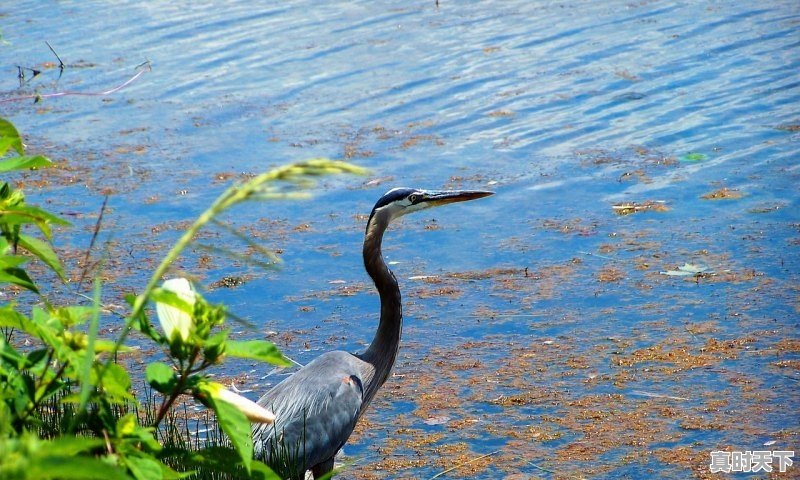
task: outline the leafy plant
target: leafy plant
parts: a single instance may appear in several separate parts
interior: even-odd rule
[[[4,182],[0,188],[0,284],[11,285],[25,305],[33,305],[27,313],[15,300],[0,306],[0,459],[0,479],[52,478],[68,479],[133,478],[138,480],[185,478],[199,469],[242,478],[278,478],[264,463],[253,459],[253,442],[250,432],[250,421],[268,423],[274,420],[272,413],[211,380],[207,371],[232,356],[281,365],[289,364],[272,343],[259,340],[242,341],[230,339],[225,306],[208,303],[185,278],[174,278],[161,283],[169,268],[202,229],[224,211],[247,200],[271,200],[304,196],[312,176],[363,172],[360,168],[341,162],[317,159],[281,167],[228,188],[187,230],[156,269],[140,294],[126,297],[131,310],[124,317],[124,326],[116,339],[100,339],[98,332],[102,318],[100,281],[95,281],[90,305],[56,305],[47,300],[40,285],[24,267],[32,259],[36,259],[63,282],[67,276],[51,244],[54,226],[69,226],[66,221],[39,207],[27,205],[23,192]],[[200,446],[183,440],[175,408],[181,395],[190,395],[213,411],[218,425],[227,438],[221,442]],[[0,118],[0,172],[46,167],[52,164],[45,156],[27,156],[19,133],[10,122]],[[142,380],[133,378],[124,364],[116,362],[134,328],[163,351],[165,361],[149,363]],[[145,380],[153,391],[142,401],[133,394],[132,386]],[[161,329],[153,328],[146,307],[154,303]]]

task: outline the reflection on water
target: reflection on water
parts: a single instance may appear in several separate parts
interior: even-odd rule
[[[705,473],[712,449],[797,448],[798,316],[798,129],[800,14],[796,2],[574,2],[524,1],[455,3],[293,2],[256,8],[249,2],[227,2],[223,8],[195,2],[19,2],[5,9],[0,100],[37,91],[102,91],[127,79],[137,64],[149,59],[154,70],[114,96],[2,103],[2,112],[28,134],[30,148],[66,161],[68,168],[45,174],[50,183],[44,192],[28,188],[29,197],[52,199],[56,209],[79,214],[77,233],[63,249],[82,249],[103,191],[112,191],[107,232],[118,242],[120,290],[140,286],[164,244],[175,238],[178,226],[201,211],[236,175],[311,156],[346,157],[373,170],[373,179],[327,180],[313,202],[255,205],[235,212],[235,221],[284,251],[284,269],[267,275],[219,260],[207,266],[191,255],[182,266],[210,283],[227,274],[254,274],[245,286],[211,294],[267,330],[301,332],[283,341],[288,353],[304,363],[326,348],[358,349],[371,337],[377,307],[359,263],[363,215],[382,192],[394,185],[491,187],[499,194],[486,201],[410,218],[388,235],[386,250],[406,297],[405,342],[396,372],[347,454],[361,459],[344,478],[427,477],[457,463],[499,450],[458,473],[496,479],[497,473],[530,475],[679,476]],[[19,89],[15,65],[36,67],[53,61],[46,39],[69,66],[60,79],[52,67]],[[616,216],[612,203],[662,201],[668,211]],[[706,265],[715,275],[695,281],[659,274],[687,263]],[[704,200],[700,197],[725,187],[740,193],[740,199]],[[257,390],[267,382],[255,371],[247,377]]]

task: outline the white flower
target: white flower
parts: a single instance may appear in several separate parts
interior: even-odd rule
[[[184,342],[188,339],[193,326],[193,322],[192,315],[176,307],[164,303],[156,302],[156,310],[159,321],[166,335],[171,343],[177,335]],[[174,293],[191,307],[193,308],[196,300],[196,294],[189,281],[184,278],[173,278],[165,281],[162,286],[163,289]]]

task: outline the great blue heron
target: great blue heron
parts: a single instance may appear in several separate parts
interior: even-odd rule
[[[430,207],[485,197],[493,193],[485,191],[429,191],[406,188],[395,188],[383,195],[373,208],[366,227],[363,249],[364,267],[378,290],[381,305],[379,325],[374,338],[364,353],[356,354],[340,351],[326,352],[275,386],[259,399],[258,403],[274,412],[276,419],[273,425],[255,424],[253,431],[256,455],[274,467],[279,465],[282,474],[301,479],[309,468],[316,479],[332,470],[335,456],[350,436],[358,420],[390,373],[398,352],[402,326],[402,312],[401,297],[396,279],[383,260],[381,249],[383,235],[390,222],[403,215]]]

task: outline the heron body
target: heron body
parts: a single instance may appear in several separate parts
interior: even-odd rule
[[[335,456],[350,436],[358,420],[390,374],[398,352],[402,327],[402,313],[401,296],[396,279],[383,260],[381,246],[384,232],[392,220],[409,213],[438,205],[481,198],[493,194],[485,191],[429,191],[406,188],[395,188],[383,195],[373,208],[366,227],[363,249],[364,265],[380,296],[381,311],[377,332],[366,351],[358,355],[338,350],[323,354],[275,386],[259,399],[258,403],[274,412],[276,419],[274,424],[255,424],[253,431],[256,454],[282,475],[302,479],[309,468],[317,478],[331,471]]]

